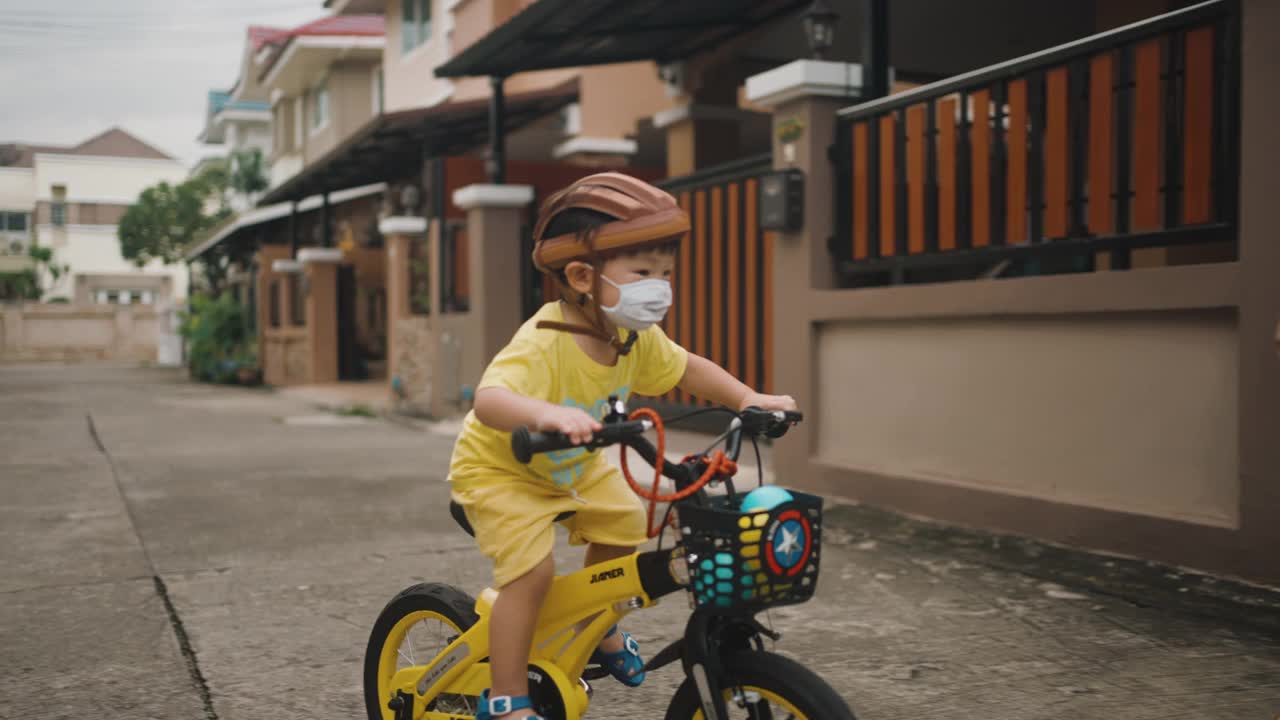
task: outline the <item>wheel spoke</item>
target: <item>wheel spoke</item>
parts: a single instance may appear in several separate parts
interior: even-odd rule
[[[405,640],[408,645],[409,649],[409,659],[410,665],[416,666],[416,660],[413,647],[412,641],[409,636],[409,632],[406,631]],[[410,632],[412,629],[410,627]]]

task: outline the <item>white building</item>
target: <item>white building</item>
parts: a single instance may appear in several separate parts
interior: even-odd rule
[[[262,157],[264,172],[272,152],[271,108],[268,91],[259,80],[261,66],[270,53],[263,48],[270,48],[275,39],[288,34],[286,29],[251,25],[246,31],[239,72],[236,81],[230,90],[209,90],[205,126],[198,137],[199,141],[219,151],[219,155],[207,158],[193,169],[193,174],[198,173],[205,162],[225,157],[234,158],[246,152],[258,152]],[[237,212],[243,212],[255,203],[257,198],[233,194],[229,205]]]
[[[142,268],[123,258],[117,233],[118,221],[144,188],[163,181],[178,184],[187,176],[186,168],[178,161],[117,127],[74,146],[0,144],[0,209],[8,251],[34,243],[54,249],[54,261],[71,269],[55,282],[45,278],[44,299],[64,298],[77,303],[155,303],[186,298],[188,277],[186,265],[154,261]]]

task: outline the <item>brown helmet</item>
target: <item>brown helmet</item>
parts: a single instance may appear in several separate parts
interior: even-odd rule
[[[533,234],[534,245],[533,262],[540,271],[555,276],[571,262],[577,260],[595,263],[621,251],[638,250],[668,244],[690,230],[690,222],[687,214],[670,194],[639,179],[616,172],[605,172],[584,177],[550,197],[545,204]],[[587,314],[590,326],[540,320],[536,327],[590,335],[609,342],[620,354],[627,354],[638,337],[634,330],[625,342],[607,330],[603,311],[591,300]],[[568,233],[548,238],[544,234],[549,224],[558,214],[571,209],[584,209],[599,212],[616,219],[584,233]],[[591,297],[599,297],[600,275],[596,272],[592,294],[577,298],[578,305],[586,305]]]
[[[533,234],[534,243],[533,262],[541,272],[553,274],[575,260],[589,260],[594,257],[606,257],[620,250],[637,250],[667,243],[689,231],[690,223],[687,214],[670,194],[642,180],[616,172],[605,172],[584,177],[549,198],[544,207]],[[574,208],[594,210],[618,219],[598,227],[587,238],[573,232],[546,239],[544,233],[550,221],[559,213]]]

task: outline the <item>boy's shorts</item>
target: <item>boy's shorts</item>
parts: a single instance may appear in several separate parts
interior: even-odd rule
[[[566,490],[549,483],[537,483],[497,471],[491,476],[482,479],[472,478],[463,486],[455,485],[451,494],[453,500],[461,505],[474,530],[480,550],[493,561],[496,587],[501,587],[523,576],[551,554],[555,539],[554,518],[562,512],[571,511],[577,513],[561,523],[570,530],[570,543],[577,545],[589,542],[626,547],[638,547],[648,541],[646,508],[616,468],[606,462],[598,462],[573,484],[577,499]]]

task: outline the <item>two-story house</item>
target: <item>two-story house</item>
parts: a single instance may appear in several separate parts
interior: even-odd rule
[[[31,145],[15,143],[0,145],[0,202],[7,253],[23,253],[32,242],[53,249],[55,263],[70,267],[59,279],[43,278],[43,296],[81,303],[149,303],[186,298],[188,273],[182,264],[166,265],[157,260],[141,268],[123,258],[117,233],[117,222],[143,189],[162,181],[176,183],[184,179],[187,169],[177,160],[119,128],[113,128],[74,146]]]

